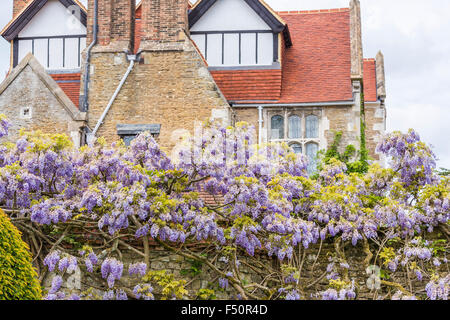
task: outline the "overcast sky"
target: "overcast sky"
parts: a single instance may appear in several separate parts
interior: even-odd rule
[[[436,154],[440,159],[438,166],[450,168],[450,57],[450,0],[361,0],[364,52],[365,58],[373,58],[380,49],[384,53],[387,85],[387,95],[388,131],[399,130],[405,131],[409,128],[416,129],[424,141],[432,145]],[[276,10],[303,10],[348,7],[349,0],[264,0]],[[8,69],[10,48],[8,43],[2,38],[0,42],[0,78],[4,77]],[[2,27],[12,18],[12,0],[1,0],[0,23]]]

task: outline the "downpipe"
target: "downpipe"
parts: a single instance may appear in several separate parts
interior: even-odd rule
[[[109,111],[121,90],[127,79],[129,75],[132,71],[137,60],[137,55],[127,55],[127,58],[129,62],[130,62],[127,70],[115,91],[108,104],[97,123],[93,131],[89,133],[87,133],[87,143],[88,145],[92,145],[95,141],[95,137],[100,127],[103,123]]]
[[[88,112],[88,104],[89,86],[90,66],[91,52],[93,48],[97,43],[98,35],[98,0],[94,0],[94,10],[93,33],[93,39],[86,52],[86,60],[84,78],[84,94],[82,104],[80,105],[83,112]]]
[[[258,122],[259,126],[258,137],[258,144],[261,145],[262,145],[262,141],[263,123],[263,106],[258,106]]]

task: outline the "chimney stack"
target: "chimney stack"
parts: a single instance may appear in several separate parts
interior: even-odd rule
[[[386,98],[386,90],[385,77],[385,73],[384,56],[380,50],[376,56],[376,71],[377,91],[377,95],[380,100],[384,103],[384,101]]]
[[[120,51],[125,50],[132,51],[134,47],[135,19],[135,0],[98,0],[98,45],[105,47],[109,47],[112,51]],[[88,11],[88,23],[87,42],[91,44],[92,38],[94,15],[94,9]],[[94,8],[94,0],[89,0],[88,8]]]
[[[175,44],[183,43],[185,39],[185,34],[189,32],[188,23],[188,0],[142,0],[142,19],[141,42],[141,49],[144,50],[149,49],[149,50],[166,47],[171,47]]]
[[[361,16],[360,1],[358,0],[351,0],[350,5],[350,26],[351,48],[351,76],[352,80],[362,80],[363,76],[363,60],[362,37]]]

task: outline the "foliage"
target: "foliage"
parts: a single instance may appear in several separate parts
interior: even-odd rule
[[[334,159],[338,160],[346,165],[348,173],[366,173],[368,169],[367,162],[367,156],[361,156],[361,151],[357,151],[353,145],[347,145],[343,153],[339,153],[339,148],[341,144],[343,132],[339,131],[335,132],[335,136],[333,142],[330,147],[326,150],[321,150],[319,154],[321,157],[321,162],[319,166],[319,171],[324,167],[322,166],[330,164],[331,160]],[[358,156],[359,160],[353,160]],[[366,159],[366,160],[361,160],[362,158]]]
[[[10,221],[4,212],[0,209],[0,300],[37,300],[41,299],[41,290],[36,271],[32,268],[31,257],[29,249],[26,243],[22,241],[20,232]]]
[[[449,175],[450,177],[450,170],[445,168],[440,168],[438,172],[439,175],[448,177]]]
[[[243,122],[228,129],[210,122],[193,137],[186,137],[169,159],[149,133],[140,134],[127,148],[121,142],[108,145],[103,138],[91,146],[75,149],[66,137],[24,132],[16,144],[0,149],[0,202],[8,208],[15,225],[37,238],[31,249],[38,258],[44,256],[42,271],[56,274],[45,299],[155,299],[213,298],[212,292],[198,291],[191,294],[186,288],[188,283],[163,270],[151,270],[150,240],[191,262],[195,278],[201,266],[216,275],[211,280],[240,299],[358,299],[360,283],[351,278],[349,271],[352,266],[345,253],[345,246],[359,247],[365,254],[365,262],[374,299],[447,299],[450,278],[446,271],[448,244],[424,240],[427,234],[437,229],[448,235],[450,211],[450,179],[435,174],[435,155],[413,130],[405,134],[395,132],[387,136],[377,150],[391,159],[387,169],[375,164],[364,170],[348,170],[347,164],[331,156],[315,177],[308,176],[306,160],[284,144],[256,145],[254,128]],[[305,270],[306,252],[315,252],[325,242],[332,243],[335,248],[325,275],[317,277],[314,268]],[[90,288],[78,295],[67,296],[62,285],[64,277],[78,269],[83,275],[102,283],[104,287]],[[130,250],[143,259],[130,265],[123,257],[123,250]],[[71,234],[74,229],[82,229],[87,243],[79,245]],[[250,268],[261,277],[260,282],[243,277],[243,267]],[[328,287],[311,295],[308,291],[319,283]],[[279,260],[279,267],[261,262],[263,258]],[[138,283],[133,287],[122,278],[127,274]],[[418,289],[411,285],[413,273],[421,285]],[[204,200],[205,193],[214,199],[213,203]],[[350,159],[350,149],[340,160]]]

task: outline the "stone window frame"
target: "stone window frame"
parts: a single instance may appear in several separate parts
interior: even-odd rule
[[[125,143],[128,146],[134,138],[136,138],[140,133],[148,131],[153,137],[157,142],[159,137],[161,128],[161,124],[117,124],[117,134]]]
[[[322,119],[322,110],[318,109],[314,109],[294,108],[288,107],[280,108],[282,107],[272,109],[267,113],[268,125],[267,124],[268,129],[267,134],[269,142],[286,142],[290,146],[296,144],[302,145],[302,155],[306,156],[306,148],[307,144],[311,143],[315,143],[320,150],[321,142],[320,133],[322,130],[321,117]],[[284,120],[284,139],[272,139],[271,135],[272,129],[272,120],[271,122],[272,117],[277,115],[282,116]],[[289,118],[292,116],[299,116],[301,120],[301,138],[289,138]],[[312,115],[317,117],[318,124],[317,137],[315,138],[306,138],[306,117]]]
[[[20,119],[32,119],[33,115],[33,108],[31,107],[21,107],[20,110]],[[28,111],[28,112],[26,115],[25,112]]]

